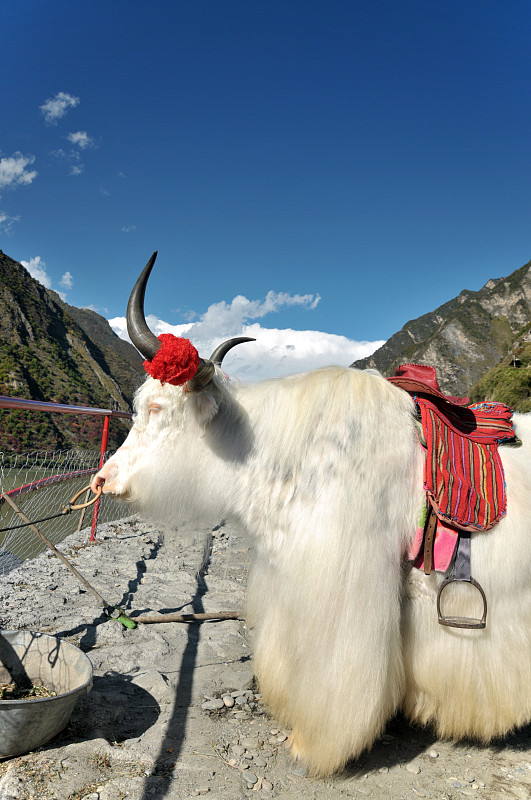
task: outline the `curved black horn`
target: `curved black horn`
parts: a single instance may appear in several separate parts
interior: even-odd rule
[[[146,322],[144,312],[144,301],[146,285],[157,256],[157,251],[155,251],[147,263],[135,284],[129,299],[127,309],[127,327],[130,339],[134,345],[146,359],[151,360],[157,352],[161,345],[160,341],[149,328]]]
[[[157,256],[156,250],[147,263],[134,286],[129,299],[127,309],[127,327],[130,339],[134,345],[146,359],[152,360],[162,344],[149,328],[145,320],[144,305],[145,291],[149,277]],[[223,359],[230,349],[241,343],[255,340],[250,337],[235,337],[224,342],[217,347],[208,361],[201,358],[197,374],[189,383],[191,390],[197,390],[204,387],[211,379],[214,373],[214,365],[221,365]]]
[[[218,366],[220,366],[225,356],[231,349],[239,344],[246,342],[255,341],[255,339],[251,337],[235,337],[224,342],[217,347],[211,355],[209,360]]]

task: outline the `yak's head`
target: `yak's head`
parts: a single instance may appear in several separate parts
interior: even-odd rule
[[[127,325],[130,339],[145,358],[144,367],[150,375],[135,396],[135,415],[133,427],[124,443],[95,476],[91,484],[94,492],[102,483],[104,493],[131,500],[146,511],[154,503],[167,503],[168,495],[195,496],[202,477],[201,471],[207,467],[214,451],[221,460],[238,460],[250,443],[244,417],[227,388],[226,380],[220,368],[223,359],[230,349],[240,343],[253,340],[248,337],[237,337],[220,344],[208,359],[202,359],[189,341],[166,333],[157,338],[145,321],[144,300],[147,282],[156,258],[155,252],[140,275],[131,293],[127,309]]]

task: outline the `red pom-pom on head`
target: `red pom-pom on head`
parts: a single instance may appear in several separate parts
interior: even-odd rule
[[[151,361],[144,361],[144,368],[151,377],[160,380],[162,384],[167,383],[174,385],[182,385],[188,381],[196,375],[200,362],[200,358],[197,350],[188,339],[177,337],[172,334],[162,334],[158,336],[161,346]]]

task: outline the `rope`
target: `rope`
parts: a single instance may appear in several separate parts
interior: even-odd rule
[[[69,502],[63,506],[61,511],[57,513],[44,518],[41,518],[32,522],[19,510],[9,496],[9,493],[3,493],[0,497],[15,509],[19,515],[25,522],[21,524],[0,529],[0,533],[16,530],[24,527],[33,525],[69,514],[73,511],[84,509],[94,503],[100,498],[102,491],[102,485],[98,486],[97,492],[93,498],[87,502],[75,505],[74,502],[82,493],[90,488],[90,484],[81,489]]]

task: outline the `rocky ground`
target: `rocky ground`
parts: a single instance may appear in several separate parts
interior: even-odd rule
[[[269,717],[253,679],[251,641],[243,621],[141,625],[133,630],[106,618],[97,602],[54,556],[47,553],[0,578],[0,626],[4,629],[27,629],[55,634],[77,645],[89,656],[94,668],[94,689],[77,703],[67,727],[59,736],[32,753],[0,760],[0,800],[160,800],[205,796],[210,800],[255,798],[334,800],[344,798],[456,800],[462,798],[525,800],[531,797],[531,726],[519,731],[504,742],[490,747],[437,741],[430,731],[410,727],[400,716],[393,720],[373,749],[341,774],[324,781],[310,780],[290,768],[285,745],[288,733]],[[83,546],[83,532],[70,537],[60,546],[80,571],[108,602],[135,614],[149,610],[210,612],[242,610],[250,552],[249,543],[239,529],[224,523],[212,531],[183,527],[177,537],[133,517],[101,528],[97,544]]]

